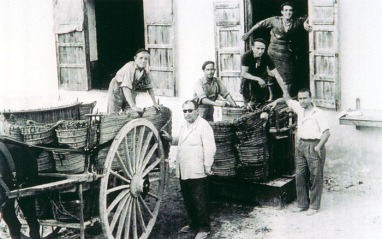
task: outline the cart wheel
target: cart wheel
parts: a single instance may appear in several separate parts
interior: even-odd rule
[[[40,238],[43,239],[52,239],[57,238],[57,236],[59,232],[61,229],[61,227],[50,226],[46,226],[40,225]],[[26,221],[21,209],[20,208],[17,202],[17,200],[15,200],[15,211],[18,218],[22,226],[22,230],[21,228],[22,234],[23,234],[21,238],[30,238],[26,235],[29,235],[29,228]]]
[[[100,196],[99,200],[100,204],[100,219],[103,231],[107,238],[124,238],[143,239],[148,237],[155,223],[159,210],[165,182],[165,176],[167,172],[165,164],[163,147],[157,130],[151,122],[145,119],[137,119],[129,122],[119,131],[111,146],[105,161],[103,178],[101,179]]]

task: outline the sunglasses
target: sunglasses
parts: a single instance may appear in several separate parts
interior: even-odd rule
[[[195,110],[195,109],[190,109],[186,110],[183,110],[183,113],[188,113],[186,112],[191,113]]]

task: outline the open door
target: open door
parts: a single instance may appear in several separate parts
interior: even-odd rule
[[[150,53],[150,72],[154,86],[154,91],[156,95],[171,96],[176,96],[176,85],[174,61],[174,56],[175,52],[174,45],[173,9],[173,0],[144,0],[144,9],[145,39],[146,47]]]
[[[332,109],[338,109],[340,106],[340,84],[338,71],[339,67],[338,58],[338,23],[337,0],[309,0],[309,22],[313,27],[313,31],[309,34],[310,48],[310,85],[316,106]]]
[[[53,3],[55,27],[56,44],[57,64],[59,84],[59,88],[70,90],[91,90],[90,64],[89,37],[87,27],[87,23],[86,8],[83,1],[73,0],[54,0]]]
[[[231,95],[235,101],[243,101],[242,96],[240,93],[240,87],[241,79],[240,81],[241,69],[241,54],[244,48],[244,41],[241,40],[241,36],[243,35],[244,19],[242,14],[244,11],[240,1],[215,1],[214,4],[215,28],[215,44],[217,68],[218,72],[217,73],[220,78],[229,90]]]

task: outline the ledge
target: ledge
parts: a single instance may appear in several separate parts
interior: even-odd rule
[[[382,111],[370,110],[353,110],[347,112],[342,116],[339,119],[340,126],[341,125],[352,125],[356,126],[356,129],[360,129],[362,127],[382,127]]]

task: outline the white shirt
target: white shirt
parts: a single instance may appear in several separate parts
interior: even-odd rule
[[[302,107],[301,107],[300,103],[294,100],[287,100],[286,102],[289,107],[298,115],[297,129],[297,134],[298,138],[307,139],[321,139],[323,132],[329,129],[327,120],[324,116],[322,110],[314,106],[313,108],[307,111]]]
[[[207,177],[204,170],[204,166],[212,166],[216,149],[213,130],[207,121],[199,116],[191,125],[187,127],[187,121],[183,122],[180,129],[179,137],[174,140],[174,144],[178,143],[176,166],[176,175],[183,180],[188,179],[202,178]]]

